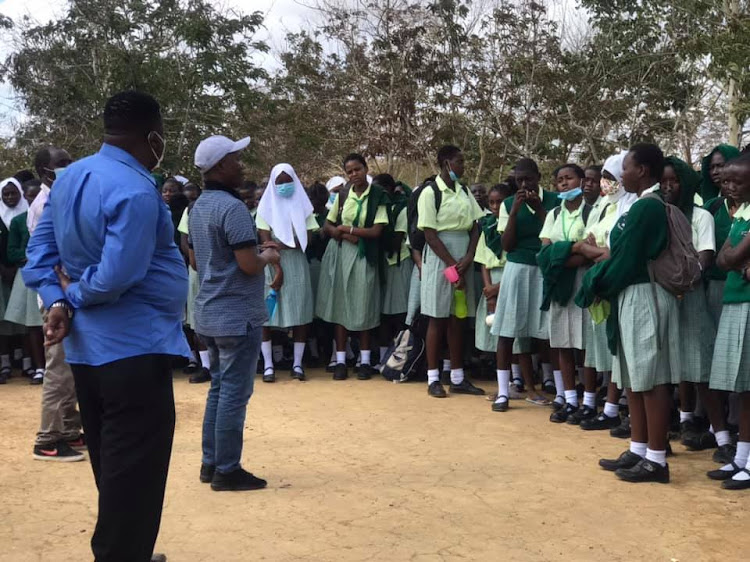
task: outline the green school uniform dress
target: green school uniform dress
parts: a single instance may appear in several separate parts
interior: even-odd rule
[[[528,205],[522,205],[516,218],[516,247],[506,255],[507,262],[505,267],[493,325],[490,330],[493,335],[508,338],[532,338],[546,340],[549,336],[549,321],[547,312],[541,310],[543,298],[543,279],[536,260],[536,256],[541,247],[539,236],[543,226],[543,222]],[[515,196],[505,199],[500,208],[497,231],[502,234],[506,229]],[[543,208],[549,213],[560,203],[557,196],[540,188],[539,195]]]
[[[317,225],[317,229],[312,236],[308,236],[308,245],[306,251],[309,267],[313,296],[315,297],[317,293],[319,279],[322,259],[328,244],[329,240],[326,234],[322,230],[326,220],[327,212],[314,214]]]
[[[419,312],[421,305],[421,274],[419,269],[415,263],[411,273],[409,289],[409,295],[407,305],[407,311],[406,324],[411,325]]]
[[[616,349],[612,371],[612,379],[621,389],[630,388],[636,392],[645,392],[658,385],[679,383],[681,374],[679,319],[677,298],[657,284],[651,285],[647,267],[649,261],[655,259],[666,248],[668,241],[668,228],[665,207],[661,202],[641,196],[617,222],[610,235],[611,247],[610,258],[592,267],[585,275],[575,302],[581,306],[591,306],[597,297],[612,302],[612,313],[608,319],[608,330],[610,349]],[[642,194],[658,192],[659,188],[657,184]]]
[[[750,284],[743,279],[741,272],[733,270],[728,272],[724,291],[722,312],[716,338],[710,376],[710,388],[730,392],[750,392],[750,330],[747,323],[750,318]],[[736,213],[728,237],[730,246],[734,247],[750,232],[750,206],[744,204]]]
[[[283,284],[277,292],[277,300],[273,315],[269,319],[263,326],[270,328],[285,329],[310,324],[313,319],[314,305],[312,285],[309,265],[306,254],[299,248],[289,248],[280,250],[280,265],[283,272]],[[268,297],[275,274],[275,269],[271,265],[265,267],[265,278],[264,297]],[[269,231],[274,241],[280,242],[274,235],[273,231],[264,219],[257,215],[255,227],[259,230]],[[313,214],[306,218],[306,227],[308,231],[314,231],[318,229],[318,224]]]
[[[489,325],[487,327],[486,320],[488,314],[486,298],[482,292],[477,308],[475,324],[475,347],[481,351],[486,352],[495,352],[497,349],[498,337],[491,334]],[[499,257],[487,247],[485,234],[481,233],[475,256],[475,262],[485,267],[488,271],[492,284],[501,284],[504,268],[506,261],[504,253]]]
[[[717,328],[721,317],[724,287],[727,277],[727,273],[721,269],[714,263],[708,270],[705,275],[707,281],[706,290],[709,311],[713,318],[715,327]],[[715,240],[715,248],[717,253],[721,250],[729,234],[733,222],[729,212],[729,206],[726,198],[714,198],[705,203],[704,208],[713,213]]]
[[[199,290],[199,281],[197,272],[188,264],[188,296],[186,306],[185,324],[191,328],[195,328],[195,299]],[[177,227],[178,232],[182,234],[189,235],[189,209],[186,208]]]
[[[12,219],[8,236],[7,262],[20,268],[16,274],[6,309],[4,319],[9,322],[27,327],[41,327],[43,323],[37,293],[26,287],[23,281],[20,269],[26,260],[26,248],[30,235],[26,225],[27,213],[23,213]]]
[[[331,240],[328,244],[322,261],[315,310],[316,316],[327,322],[344,326],[349,331],[367,331],[379,325],[381,310],[381,298],[378,257],[372,255],[372,245],[369,251],[363,239],[359,245],[343,240],[339,242]],[[367,228],[377,224],[388,225],[385,193],[381,190],[370,185],[360,196],[350,189],[339,214],[341,192],[337,195],[327,217],[328,221],[334,224]],[[379,245],[379,240],[373,240],[371,244]]]
[[[470,238],[469,234],[475,223],[483,217],[484,213],[472,195],[462,186],[457,184],[454,189],[448,187],[439,175],[434,183],[441,192],[441,203],[439,211],[436,210],[434,187],[423,189],[418,202],[418,228],[422,230],[426,228],[434,229],[452,257],[457,260],[464,256],[468,250]],[[434,318],[447,318],[454,314],[454,286],[445,278],[444,271],[447,266],[432,250],[426,243],[423,254],[421,293],[421,310],[424,315]],[[473,317],[476,312],[476,303],[474,275],[473,267],[469,267],[464,276],[468,316]]]
[[[404,235],[399,249],[392,255],[387,256],[387,263],[385,283],[383,284],[382,315],[397,315],[407,313],[412,275],[414,266],[407,243],[408,224],[406,206],[400,210],[395,218],[394,232]]]

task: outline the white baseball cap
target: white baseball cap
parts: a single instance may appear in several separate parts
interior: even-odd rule
[[[234,141],[224,136],[215,135],[201,141],[196,150],[194,160],[195,166],[203,173],[208,172],[210,170],[227,155],[244,149],[250,144],[250,137],[246,137],[238,141]]]

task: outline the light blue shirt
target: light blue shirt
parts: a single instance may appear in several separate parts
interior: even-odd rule
[[[27,263],[22,272],[26,285],[40,294],[46,308],[58,300],[67,299],[76,310],[69,335],[64,341],[67,362],[75,364],[100,365],[126,358],[146,354],[164,354],[190,357],[190,351],[181,327],[188,288],[187,268],[174,241],[174,226],[168,209],[162,200],[149,171],[128,153],[105,143],[98,153],[70,165],[56,181],[48,203],[27,247]],[[63,292],[53,268],[62,265],[73,282]]]

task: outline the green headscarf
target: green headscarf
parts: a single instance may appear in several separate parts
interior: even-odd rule
[[[714,154],[720,152],[727,162],[732,159],[738,157],[740,153],[739,149],[731,145],[725,144],[720,144],[713,149],[709,154],[702,159],[701,176],[702,176],[701,183],[700,192],[704,202],[719,196],[720,194],[720,186],[716,186],[713,182],[710,176],[710,162]]]
[[[680,183],[680,196],[677,205],[690,221],[692,218],[694,203],[694,196],[701,182],[701,177],[688,163],[675,156],[670,156],[665,159],[665,166],[669,166],[673,167]]]

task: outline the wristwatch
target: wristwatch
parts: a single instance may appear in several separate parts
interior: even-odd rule
[[[74,315],[74,310],[72,306],[68,302],[64,300],[60,300],[55,302],[50,306],[50,310],[56,308],[60,308],[64,309],[67,314],[69,319],[72,320]]]

